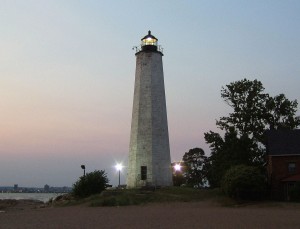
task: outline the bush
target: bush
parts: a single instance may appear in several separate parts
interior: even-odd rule
[[[222,180],[221,187],[224,193],[230,197],[239,199],[248,200],[258,200],[264,198],[266,185],[265,181],[265,177],[261,174],[260,170],[256,167],[242,165],[238,165],[230,168],[225,174]]]
[[[176,186],[180,186],[186,183],[185,179],[181,171],[175,171],[172,175],[173,185]]]
[[[72,191],[73,195],[80,198],[89,196],[93,194],[101,193],[102,191],[106,189],[107,186],[109,181],[105,172],[106,171],[102,171],[96,170],[94,172],[88,173],[84,176],[80,177],[78,181],[74,184],[73,185],[73,189]]]
[[[291,201],[300,202],[300,182],[296,182],[294,187],[289,190],[289,194],[290,198]]]

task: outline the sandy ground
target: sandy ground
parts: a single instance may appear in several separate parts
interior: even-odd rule
[[[226,207],[218,206],[210,202],[194,202],[192,203],[168,203],[152,204],[141,206],[111,207],[91,207],[83,206],[61,207],[52,207],[32,209],[33,208],[13,208],[0,211],[0,228],[6,229],[13,228],[112,228],[209,228],[300,228],[300,208],[291,205],[285,206],[270,207],[262,206]]]

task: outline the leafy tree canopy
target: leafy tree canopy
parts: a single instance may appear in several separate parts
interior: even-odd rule
[[[239,136],[245,134],[252,138],[257,142],[264,143],[264,134],[266,129],[278,129],[280,128],[293,129],[300,125],[300,118],[296,114],[298,105],[297,100],[291,101],[286,98],[284,94],[282,94],[272,97],[263,91],[265,89],[260,81],[256,80],[252,81],[245,79],[239,81],[233,82],[225,87],[222,87],[221,96],[227,104],[233,108],[233,113],[230,113],[228,117],[221,117],[219,121],[216,123],[219,128],[226,131],[230,128],[234,128]]]
[[[231,166],[236,165],[242,164],[247,165],[259,165],[259,162],[255,160],[261,155],[260,151],[250,138],[246,135],[239,137],[236,131],[232,128],[227,132],[225,134],[224,139],[218,134],[211,132],[205,134],[205,138],[208,144],[213,145],[211,155],[208,159],[207,168],[207,177],[211,187],[220,187],[220,182],[224,174]]]
[[[249,199],[260,199],[263,197],[266,186],[265,177],[261,174],[260,170],[256,167],[242,165],[238,165],[232,167],[226,172],[222,181],[222,188],[223,192],[229,196],[234,198]]]
[[[94,172],[88,173],[84,176],[81,176],[77,182],[73,184],[73,192],[74,196],[80,197],[80,198],[89,196],[94,194],[101,193],[107,186],[109,181],[105,172],[106,171],[100,170],[95,170]]]
[[[207,159],[203,150],[204,149],[198,148],[193,148],[186,152],[183,157],[184,169],[184,176],[188,185],[195,186],[199,187],[204,185],[206,181],[206,169],[205,167]]]
[[[264,92],[265,89],[260,81],[243,79],[239,81],[233,82],[221,88],[221,96],[228,105],[233,108],[233,112],[228,115],[230,116],[222,117],[216,121],[217,127],[225,132],[223,139],[220,134],[210,131],[204,134],[206,142],[210,145],[211,153],[209,160],[208,179],[211,186],[215,187],[220,185],[220,181],[224,174],[231,166],[241,164],[257,166],[265,164],[265,132],[269,129],[293,129],[300,125],[300,119],[296,114],[298,105],[297,100],[291,101],[286,98],[283,93],[273,97]]]

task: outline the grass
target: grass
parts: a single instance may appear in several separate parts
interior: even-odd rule
[[[119,206],[138,205],[150,203],[167,202],[173,202],[175,201],[186,202],[198,200],[203,200],[208,192],[202,192],[199,190],[196,191],[192,189],[188,188],[179,188],[174,187],[170,188],[159,189],[154,191],[128,190],[112,190],[104,191],[102,194],[95,197],[90,197],[90,206]]]
[[[222,205],[226,205],[230,204],[230,200],[226,197],[217,189],[212,190],[206,189],[196,189],[185,187],[171,187],[167,188],[163,188],[152,191],[136,189],[126,189],[122,190],[118,189],[112,190],[106,190],[99,194],[93,195],[87,198],[81,199],[74,199],[57,205],[62,206],[78,205],[82,204],[94,207],[101,206],[121,206],[138,205],[142,205],[150,203],[175,202],[189,202],[209,200],[216,201]]]
[[[195,189],[187,187],[170,187],[168,188],[155,189],[155,191],[151,191],[136,189],[122,189],[106,190],[99,194],[93,195],[89,197],[80,199],[70,198],[69,200],[60,202],[54,202],[54,206],[65,206],[82,205],[94,207],[103,206],[119,206],[142,205],[150,203],[184,202],[209,201],[217,205],[225,207],[243,207],[247,206],[262,207],[292,207],[300,210],[300,203],[265,201],[240,201],[232,199],[226,196],[218,189]]]

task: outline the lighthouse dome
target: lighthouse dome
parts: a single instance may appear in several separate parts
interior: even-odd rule
[[[157,51],[157,43],[158,39],[154,36],[152,35],[150,30],[149,30],[147,35],[142,38],[141,41],[141,45],[143,52],[144,50],[153,51]]]

